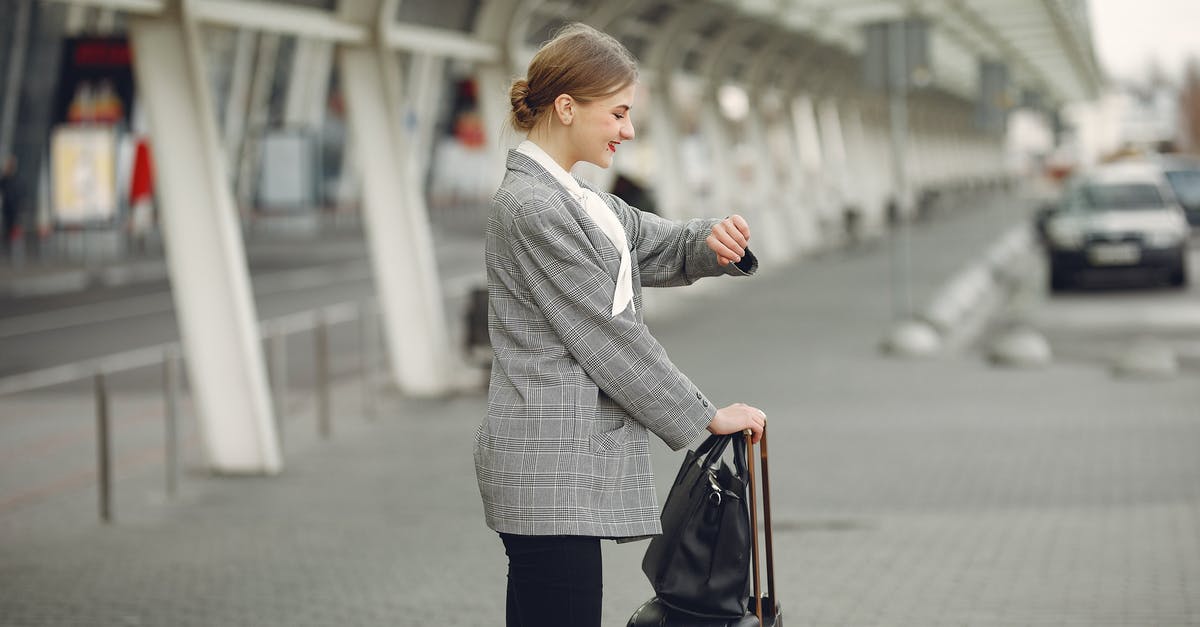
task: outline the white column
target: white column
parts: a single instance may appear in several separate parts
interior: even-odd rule
[[[846,160],[846,150],[841,119],[839,112],[837,101],[832,98],[824,98],[819,105],[818,118],[821,143],[824,180],[825,181],[827,209],[840,226],[844,220],[843,211],[847,203],[849,182]]]
[[[494,62],[478,64],[474,75],[477,89],[477,102],[487,138],[486,144],[495,164],[493,171],[494,180],[487,183],[486,188],[498,187],[504,174],[507,147],[516,144],[519,135],[511,129],[509,121],[511,109],[509,94],[512,80],[517,76],[523,76],[525,69],[512,67],[513,45],[512,37],[515,17],[519,12],[520,0],[486,0],[478,12],[474,31],[477,38],[497,46],[499,57]]]
[[[223,134],[224,152],[227,164],[238,164],[241,145],[244,138],[249,103],[248,99],[252,72],[256,33],[246,29],[237,30],[229,93],[224,106],[224,123]]]
[[[802,182],[804,201],[794,208],[793,222],[798,230],[794,235],[805,250],[824,245],[821,236],[821,222],[825,214],[824,181],[822,181],[820,140],[812,100],[809,95],[803,94],[790,100],[797,150],[798,176]]]
[[[315,134],[324,126],[327,114],[327,105],[333,68],[333,52],[334,46],[331,42],[322,40],[300,40],[297,44],[297,58],[293,58],[293,68],[290,74],[288,95],[285,107],[285,123],[311,129]],[[303,65],[296,60],[301,56],[305,59]],[[305,50],[303,55],[299,54],[301,49]]]
[[[338,8],[340,17],[366,26],[377,38],[366,44],[339,48],[338,60],[347,106],[349,128],[361,167],[363,212],[394,381],[401,391],[412,396],[437,396],[452,390],[450,359],[452,354],[426,206],[420,183],[415,179],[408,145],[413,140],[403,126],[400,75],[395,54],[383,45],[374,26],[392,20],[388,3],[343,0]]]
[[[846,187],[846,203],[858,210],[860,219],[860,234],[867,214],[867,187],[868,163],[865,133],[860,106],[855,102],[851,101],[846,104],[844,120],[846,170],[849,181]]]
[[[704,84],[704,89],[701,95],[700,122],[702,136],[709,149],[708,157],[712,167],[711,178],[712,191],[711,206],[704,212],[724,215],[744,209],[739,199],[736,164],[726,156],[735,146],[734,138],[730,135],[727,121],[720,109],[718,99],[719,90],[725,82],[725,72],[731,49],[737,50],[740,43],[761,28],[756,22],[737,22],[726,26],[704,49],[704,55],[700,63],[699,75]]]
[[[411,95],[409,102],[415,125],[412,130],[413,136],[410,153],[417,182],[423,183],[430,168],[435,127],[438,117],[437,109],[445,80],[445,58],[423,53],[414,53],[411,58],[408,84]]]
[[[157,185],[162,204],[162,226],[172,290],[201,432],[212,470],[223,473],[277,473],[282,467],[244,249],[221,155],[221,147],[203,65],[198,28],[184,12],[187,2],[171,2],[159,17],[130,16],[129,31],[135,54],[135,70],[141,98],[147,110],[156,158]]]
[[[650,138],[656,158],[656,174],[653,186],[659,213],[668,219],[680,220],[690,216],[690,208],[696,206],[696,196],[683,172],[684,159],[678,120],[678,108],[673,91],[673,83],[684,49],[682,38],[687,36],[695,21],[706,16],[706,9],[702,6],[674,9],[658,36],[652,42],[646,56],[645,65],[652,75],[648,81],[651,91],[649,104]]]
[[[261,133],[269,119],[269,98],[278,59],[280,35],[272,33],[260,33],[258,37],[258,52],[254,67],[247,108],[246,124],[253,133]],[[258,176],[258,147],[257,134],[247,137],[243,134],[240,149],[236,192],[240,207],[247,208],[254,204],[254,197]]]

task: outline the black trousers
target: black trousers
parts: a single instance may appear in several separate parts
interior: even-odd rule
[[[602,578],[600,538],[573,536],[527,536],[500,534],[509,560],[507,595],[507,627],[601,627]]]

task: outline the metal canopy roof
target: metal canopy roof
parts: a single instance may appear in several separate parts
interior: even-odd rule
[[[1095,98],[1103,79],[1093,52],[1086,0],[709,0],[526,0],[535,23],[528,26],[526,45],[540,43],[561,20],[584,19],[607,8],[611,28],[639,54],[642,41],[660,35],[660,28],[673,13],[716,10],[715,33],[697,32],[683,43],[694,53],[702,54],[724,28],[744,19],[758,20],[775,32],[762,38],[795,35],[795,43],[782,54],[803,57],[814,63],[800,71],[819,71],[833,63],[839,67],[837,80],[848,86],[858,78],[845,72],[846,64],[837,52],[856,57],[864,48],[863,26],[868,23],[911,16],[922,17],[931,23],[930,45],[934,87],[971,101],[978,96],[979,66],[982,59],[1006,64],[1013,88],[1039,93],[1046,105]],[[820,59],[814,59],[813,50],[824,48]],[[826,81],[831,79],[811,76],[802,80]]]
[[[760,52],[779,60],[760,81],[774,80],[854,91],[862,82],[853,64],[864,48],[864,24],[916,15],[931,22],[929,44],[935,89],[969,101],[977,98],[981,60],[1005,63],[1013,88],[1039,93],[1044,104],[1051,106],[1096,97],[1103,78],[1094,56],[1086,0],[488,0],[515,9],[508,47],[514,61],[523,57],[522,49],[541,42],[563,21],[580,20],[598,25],[620,36],[641,57],[664,35],[664,26],[681,14],[700,15],[690,31],[669,41],[684,70],[719,69],[723,80],[769,61]],[[502,56],[495,43],[482,41],[467,28],[482,4],[477,0],[383,0],[387,14],[398,18],[383,26],[389,44],[397,48],[430,51],[468,60],[494,60]],[[192,0],[192,12],[203,21],[289,32],[336,41],[360,42],[368,37],[363,25],[345,22],[335,13],[309,5],[331,5],[331,0]],[[163,0],[60,0],[137,12],[158,13],[169,3]],[[744,30],[746,38],[735,41],[721,38],[728,29]],[[712,59],[711,48],[719,40],[728,59]]]
[[[867,23],[910,16],[924,17],[932,24],[930,45],[935,85],[969,98],[976,97],[980,58],[1007,64],[1014,85],[1041,93],[1047,100],[1058,103],[1095,98],[1103,78],[1094,56],[1086,0],[722,0],[726,4],[770,18],[827,43],[832,43],[856,55],[863,50],[862,26]]]

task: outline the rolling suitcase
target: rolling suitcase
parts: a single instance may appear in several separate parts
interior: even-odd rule
[[[751,536],[753,591],[748,603],[749,613],[739,618],[717,618],[688,613],[682,609],[669,606],[657,597],[651,599],[636,610],[628,622],[626,627],[782,627],[782,611],[777,599],[774,578],[773,549],[770,508],[767,434],[765,427],[760,444],[760,460],[762,479],[762,496],[766,546],[767,595],[761,596],[760,557],[758,534],[758,509],[753,446],[750,435],[746,434],[745,443],[749,462],[747,468],[751,528],[753,532]]]

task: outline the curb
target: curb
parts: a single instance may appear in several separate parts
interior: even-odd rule
[[[958,349],[970,343],[982,330],[991,317],[1023,279],[1021,260],[1035,253],[1035,240],[1028,224],[1020,223],[1007,230],[977,259],[969,263],[941,286],[927,305],[914,319],[899,322],[891,328],[882,343],[885,353],[913,357],[936,355],[948,349]],[[936,337],[937,342],[930,339],[930,334]]]

